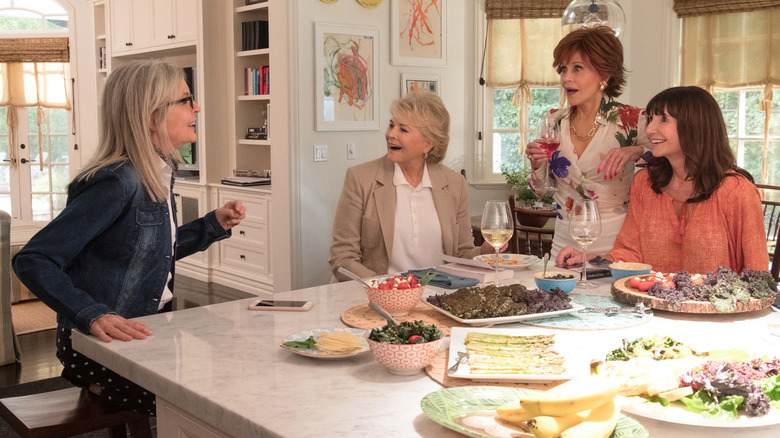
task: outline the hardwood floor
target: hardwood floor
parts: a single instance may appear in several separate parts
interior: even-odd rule
[[[59,376],[62,370],[62,366],[56,357],[55,336],[55,330],[48,330],[39,332],[18,336],[20,347],[20,362],[0,367],[0,388]],[[181,276],[177,276],[175,282],[175,294],[173,308],[177,310],[236,300],[251,297],[255,295],[217,284],[204,282]]]

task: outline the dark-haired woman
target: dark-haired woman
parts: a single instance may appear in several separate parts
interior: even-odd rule
[[[649,263],[655,271],[703,273],[714,270],[721,264],[739,273],[744,269],[767,270],[768,266],[764,221],[759,194],[749,173],[737,167],[730,147],[722,114],[714,98],[706,91],[697,87],[675,87],[663,91],[652,98],[647,107],[648,121],[647,134],[653,144],[652,155],[648,168],[638,172],[633,182],[627,217],[612,249],[606,257],[613,260]],[[562,266],[580,262],[582,253],[569,246],[560,252],[556,262]]]

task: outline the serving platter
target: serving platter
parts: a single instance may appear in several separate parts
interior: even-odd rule
[[[498,265],[500,268],[511,269],[519,269],[528,267],[533,265],[541,260],[539,257],[531,255],[519,254],[498,254],[499,261]],[[486,254],[473,257],[473,260],[489,264],[491,266],[495,266],[496,254]]]
[[[479,326],[504,324],[508,323],[521,322],[529,320],[545,318],[576,312],[585,308],[585,307],[577,303],[571,302],[572,308],[555,311],[510,316],[472,319],[463,319],[456,316],[446,310],[432,304],[423,299],[422,302],[439,312],[463,324]]]
[[[762,427],[780,424],[780,410],[772,409],[765,415],[758,417],[750,417],[742,415],[733,420],[726,420],[707,418],[698,413],[687,410],[680,406],[672,405],[664,407],[657,403],[648,403],[646,399],[637,396],[629,397],[619,396],[621,404],[621,412],[670,423],[694,426],[725,428],[745,428]]]
[[[560,380],[566,380],[590,374],[590,349],[586,347],[586,338],[576,333],[549,329],[533,328],[497,329],[453,327],[451,333],[448,367],[453,366],[459,359],[457,352],[466,352],[467,348],[465,342],[466,336],[470,332],[516,336],[553,335],[555,343],[549,348],[563,356],[565,371],[559,374],[475,374],[471,372],[468,362],[464,360],[455,371],[448,371],[448,376],[479,381],[510,382],[527,382],[542,383]]]
[[[366,330],[350,328],[322,328],[316,329],[306,330],[289,335],[282,341],[281,347],[299,355],[319,359],[340,359],[352,357],[364,354],[368,352],[369,348],[365,338],[366,334]],[[362,342],[361,347],[357,350],[348,353],[338,354],[334,354],[314,349],[304,349],[288,347],[283,344],[286,342],[293,341],[304,342],[312,335],[316,340],[320,332],[340,333],[349,332],[354,334],[360,338]]]
[[[493,438],[502,437],[525,438],[535,436],[528,431],[519,426],[506,423],[496,416],[495,410],[502,405],[507,402],[516,400],[528,393],[537,391],[528,389],[509,387],[479,386],[445,388],[428,394],[420,402],[421,407],[426,416],[440,425],[470,437],[481,438]],[[649,436],[648,431],[636,420],[621,414],[616,427],[610,437],[617,438],[645,438]]]
[[[732,312],[722,312],[716,309],[712,303],[701,301],[685,301],[678,303],[671,303],[663,299],[651,296],[646,293],[630,287],[629,283],[632,277],[627,277],[615,281],[612,285],[611,290],[612,296],[618,301],[624,303],[633,305],[640,302],[653,309],[682,313],[709,314],[725,314],[751,312],[761,310],[771,306],[775,299],[775,297],[760,299],[753,298],[747,303],[736,302],[736,309]],[[636,276],[640,278],[647,278],[653,276],[654,274]]]

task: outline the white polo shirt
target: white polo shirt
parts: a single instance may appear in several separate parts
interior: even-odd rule
[[[165,184],[168,191],[167,198],[167,203],[169,215],[169,220],[171,232],[171,258],[173,258],[174,243],[176,236],[176,227],[173,215],[170,188],[169,184]],[[168,286],[173,275],[169,272],[161,298],[158,307],[158,311],[162,309],[165,304],[173,299],[173,295]],[[163,181],[169,182],[171,179],[173,170],[161,157],[159,161],[160,162],[161,170],[163,174]]]
[[[422,180],[418,187],[412,187],[407,181],[399,165],[395,163],[393,180],[396,190],[395,222],[392,254],[390,254],[388,273],[394,274],[408,270],[434,266],[442,263],[443,246],[441,228],[432,194],[432,187],[426,163]]]

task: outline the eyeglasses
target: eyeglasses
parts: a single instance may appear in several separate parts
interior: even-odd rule
[[[183,98],[169,103],[168,105],[172,105],[188,103],[191,109],[194,109],[194,98],[193,94]]]

